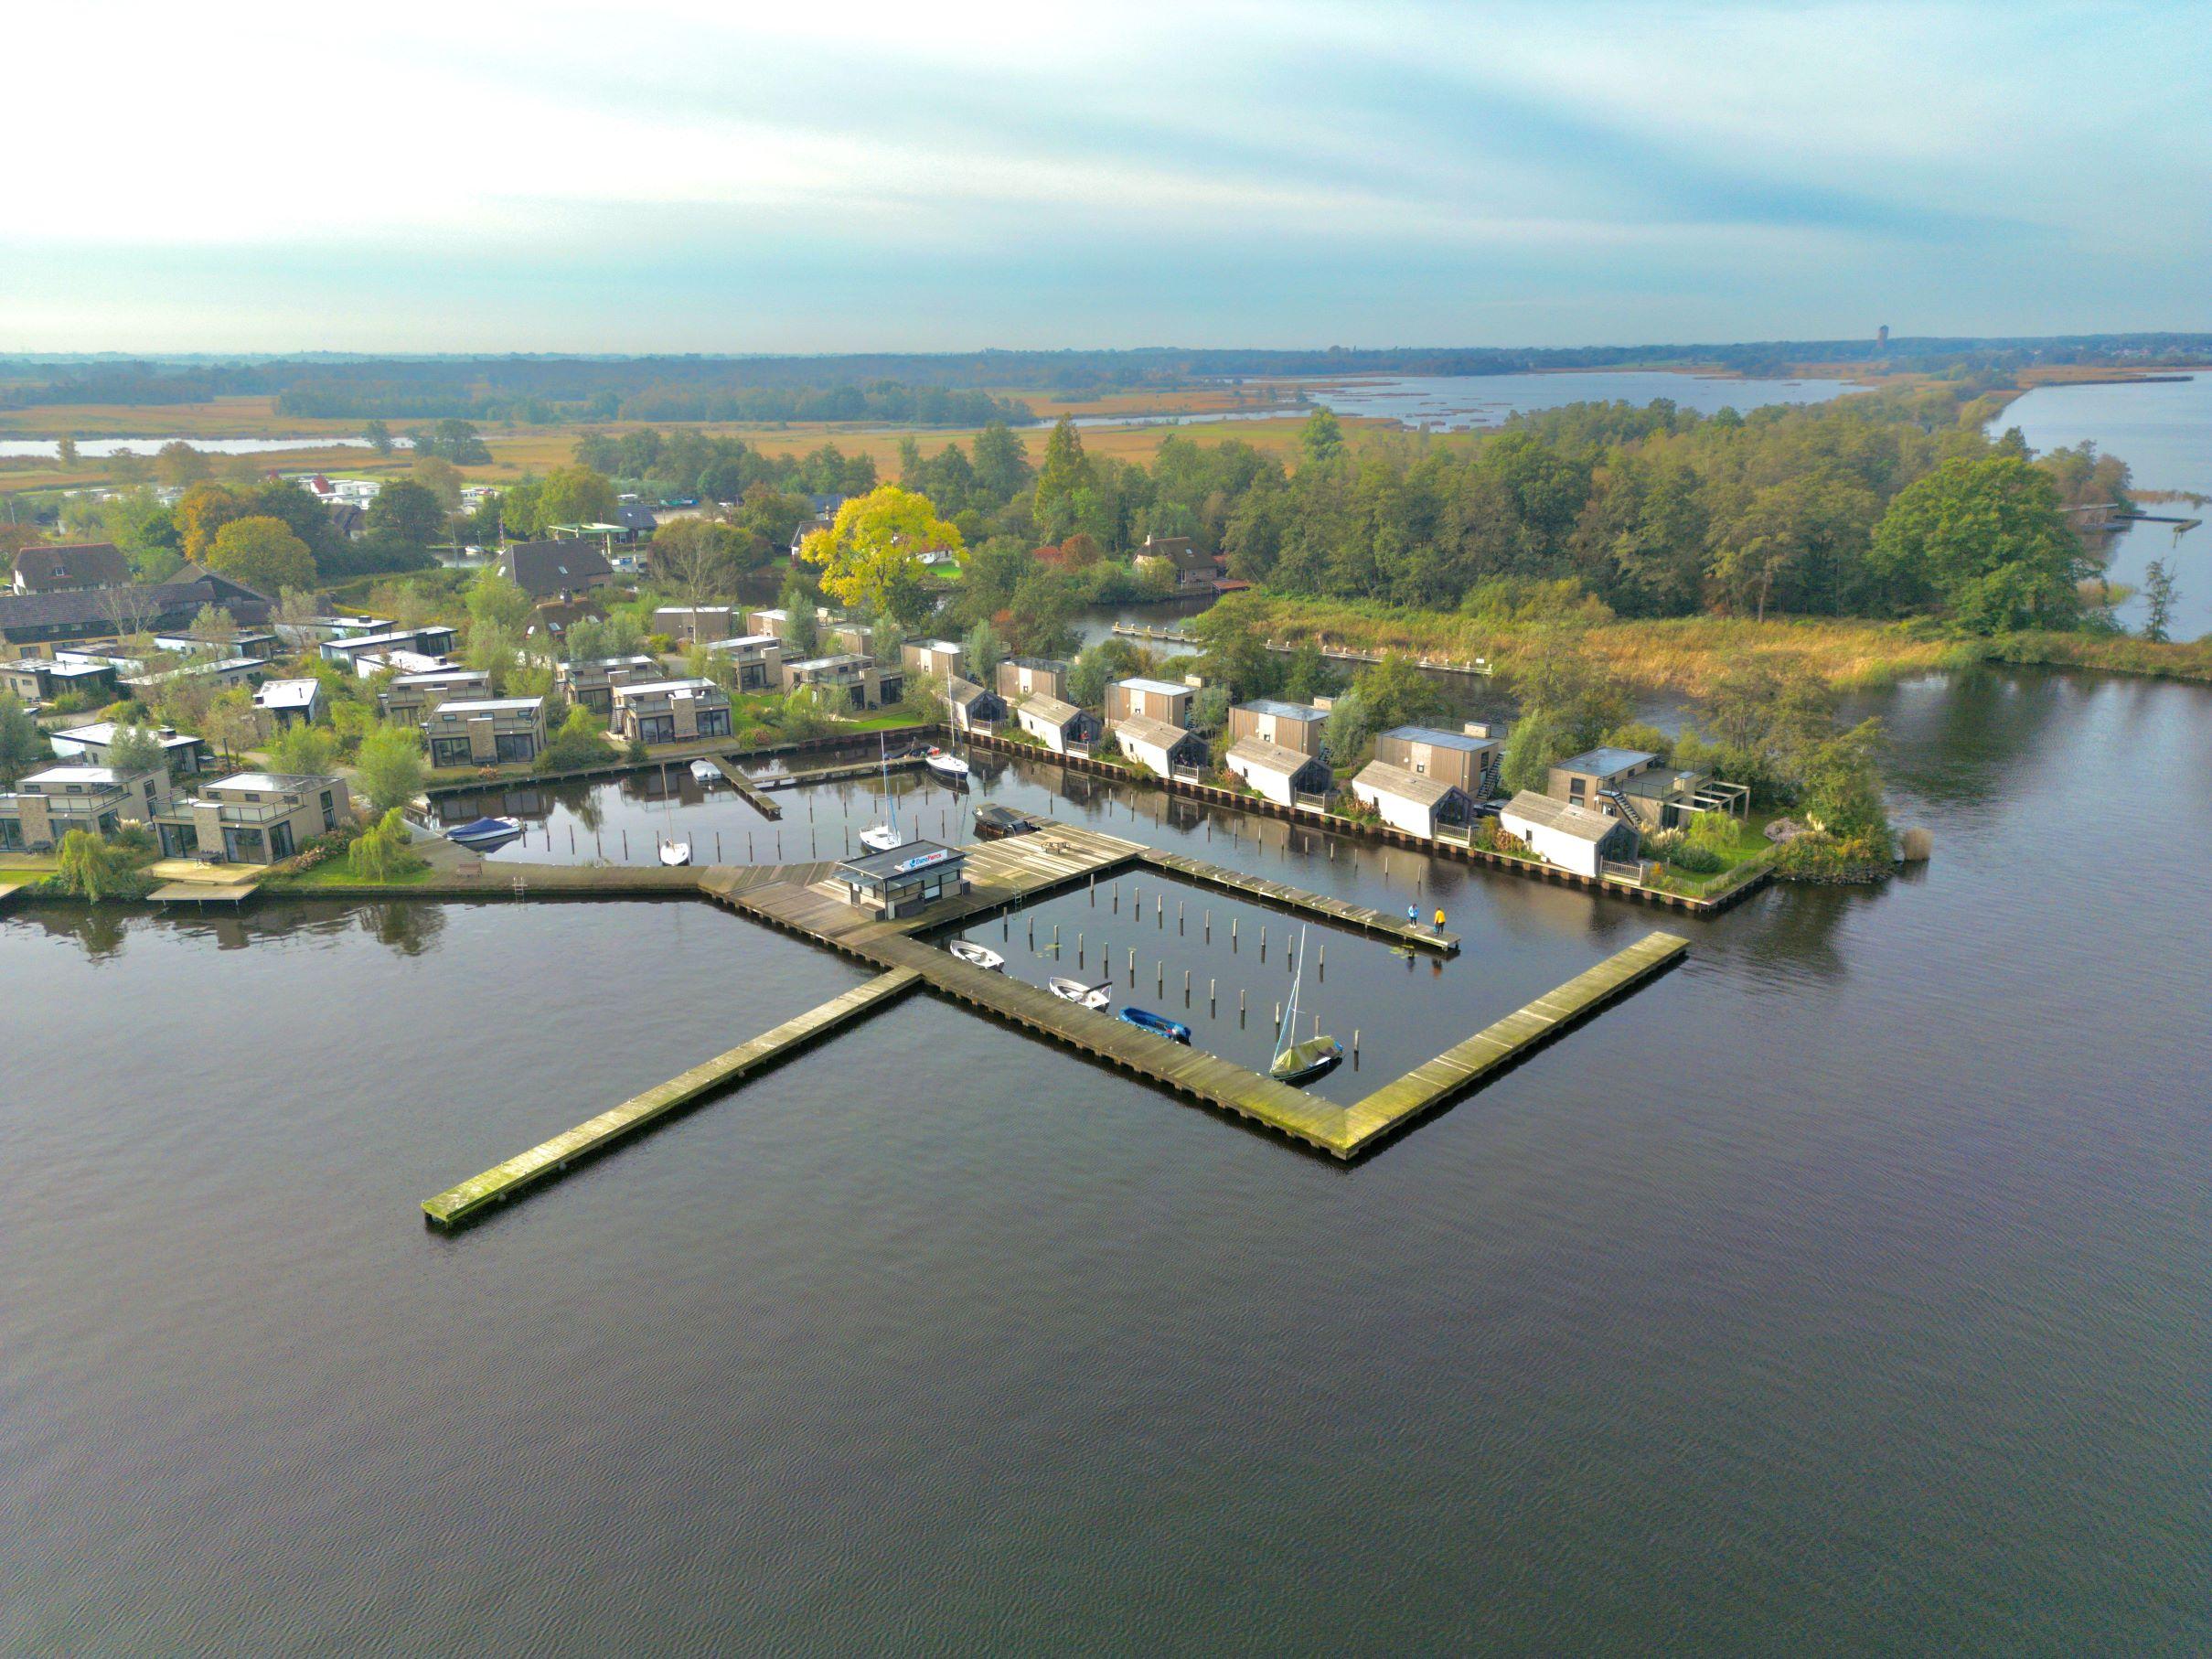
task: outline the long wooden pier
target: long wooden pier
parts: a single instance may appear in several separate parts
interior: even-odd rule
[[[711,763],[735,791],[765,818],[771,820],[781,820],[782,808],[726,755],[711,756]]]
[[[1448,956],[1457,954],[1461,945],[1459,936],[1370,908],[1181,855],[1148,848],[1140,855],[1141,862],[1194,883],[1245,897],[1291,913],[1314,916],[1351,928]]]
[[[800,1048],[903,996],[922,982],[920,974],[895,968],[809,1011],[782,1024],[423,1202],[427,1224],[449,1230],[634,1136],[670,1115],[779,1062]]]

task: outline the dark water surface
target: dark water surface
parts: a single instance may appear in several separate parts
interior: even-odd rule
[[[1888,698],[1901,816],[1936,830],[1934,864],[1882,892],[1774,891],[1708,925],[1457,868],[1441,876],[1469,953],[1438,973],[1330,942],[1328,993],[1408,1047],[1437,1047],[1662,921],[1693,937],[1688,964],[1362,1167],[1343,1171],[928,999],[912,1000],[456,1239],[422,1231],[422,1196],[857,981],[851,966],[697,904],[277,908],[217,926],[38,909],[1,921],[0,1649],[24,1653],[1139,1650],[2055,1654],[2202,1651],[2212,1639],[2212,1110],[2207,1097],[2212,695],[2191,688],[2019,674],[1906,687]],[[1291,842],[1257,855],[1316,885],[1388,893],[1413,873]],[[1106,798],[1100,827],[1154,838],[1194,833]]]

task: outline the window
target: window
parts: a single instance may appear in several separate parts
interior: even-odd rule
[[[333,791],[326,790],[321,793],[321,803],[325,830],[328,830],[336,829],[337,821]]]
[[[466,737],[437,737],[431,740],[432,760],[433,766],[442,767],[465,765],[469,760],[469,745]]]
[[[534,733],[525,733],[495,734],[495,755],[497,760],[505,762],[519,762],[531,760],[535,755],[537,747]]]
[[[711,738],[729,737],[732,732],[732,721],[729,710],[709,710],[699,716],[698,728],[700,736]]]
[[[639,716],[636,721],[639,741],[649,744],[671,743],[675,740],[674,720],[672,715]]]

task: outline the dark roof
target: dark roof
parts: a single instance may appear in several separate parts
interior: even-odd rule
[[[357,537],[365,532],[367,516],[364,508],[358,504],[341,501],[332,501],[326,505],[333,527],[337,532],[349,538]]]
[[[581,589],[595,582],[611,581],[614,572],[602,552],[588,543],[573,541],[547,541],[512,544],[499,556],[502,568],[531,598],[541,599]]]
[[[887,879],[904,872],[903,867],[920,859],[930,865],[956,865],[965,860],[965,853],[933,841],[915,840],[892,850],[869,853],[843,861],[838,867],[840,875],[850,872],[873,880]]]
[[[45,593],[65,588],[106,587],[129,583],[132,573],[127,558],[111,542],[88,542],[23,548],[16,555],[15,569],[31,594]]]
[[[187,620],[210,603],[230,609],[235,621],[256,626],[267,620],[270,601],[251,589],[222,576],[203,573],[195,579],[124,586],[134,620],[143,615],[151,626],[161,626],[165,619]],[[117,613],[116,586],[48,594],[0,594],[0,630],[84,627],[101,631],[113,628]]]
[[[657,529],[658,521],[651,508],[641,503],[619,503],[614,513],[614,521],[633,531],[651,531]]]

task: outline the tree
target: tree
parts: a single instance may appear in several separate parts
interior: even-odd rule
[[[1325,406],[1317,406],[1300,426],[1299,440],[1301,452],[1309,464],[1325,464],[1337,458],[1343,451],[1343,439],[1341,423],[1333,411]]]
[[[411,833],[399,805],[386,808],[379,821],[356,839],[347,851],[348,864],[352,872],[367,880],[384,882],[424,867],[425,861],[410,851]]]
[[[658,527],[647,547],[650,567],[656,577],[672,583],[679,597],[696,611],[705,599],[732,593],[742,573],[746,538],[733,527],[703,518],[677,519]]]
[[[2077,584],[2087,569],[2079,541],[2064,520],[2051,476],[2015,455],[1995,455],[1981,460],[1951,459],[1899,492],[1876,527],[1869,561],[1898,604],[1933,601],[1945,608],[1953,623],[1969,633],[1990,634],[2033,627],[2066,627],[2078,621],[2082,606]]]
[[[572,770],[606,762],[612,754],[602,726],[587,708],[578,705],[572,707],[536,761],[536,769],[541,772]]]
[[[517,583],[496,566],[490,566],[476,573],[464,596],[473,629],[481,626],[495,626],[519,637],[530,619],[533,606],[528,595]]]
[[[823,568],[822,586],[845,604],[913,622],[923,615],[921,553],[936,548],[958,551],[966,544],[958,530],[940,518],[929,498],[887,484],[841,506],[831,530],[816,531],[802,545],[803,557]]]
[[[211,654],[228,656],[238,637],[239,628],[230,612],[227,608],[209,604],[200,607],[188,629],[188,637]]]
[[[297,776],[316,776],[330,774],[337,761],[337,744],[329,729],[299,722],[289,725],[266,746],[272,769],[280,773]]]
[[[380,455],[390,455],[396,445],[387,424],[383,420],[371,418],[365,425],[363,436],[372,451]]]
[[[813,596],[794,571],[786,577],[779,596],[779,605],[787,613],[783,637],[785,660],[800,660],[814,656],[819,648],[819,621]]]
[[[59,465],[65,468],[73,467],[78,464],[80,458],[78,446],[73,435],[63,433],[57,440],[57,458]]]
[[[240,686],[213,695],[191,724],[198,726],[227,758],[234,758],[258,733],[258,722],[251,694]],[[178,687],[204,687],[208,683],[202,676],[187,676],[175,682]]]
[[[249,514],[248,503],[234,490],[212,482],[198,482],[185,490],[173,511],[184,557],[190,562],[205,562],[221,528]]]
[[[538,502],[539,528],[561,524],[605,522],[613,519],[616,507],[615,493],[608,477],[588,467],[572,465],[555,468],[542,482]]]
[[[994,505],[1003,506],[1027,488],[1033,475],[1022,442],[1003,421],[995,421],[984,428],[975,439],[973,469],[977,487]]]
[[[27,772],[37,768],[49,758],[50,749],[43,730],[27,710],[19,697],[12,691],[0,691],[0,786],[11,787]]]
[[[279,518],[256,516],[231,520],[217,533],[207,557],[208,567],[261,593],[277,593],[284,586],[307,587],[316,580],[316,565],[309,548]]]
[[[411,483],[431,491],[443,512],[452,513],[460,507],[464,476],[453,463],[439,455],[433,455],[420,457],[411,469]]]
[[[387,811],[405,806],[422,792],[425,776],[422,741],[414,727],[380,724],[363,735],[356,756],[355,772],[360,790],[377,810]]]
[[[417,454],[435,455],[460,466],[488,465],[492,458],[488,446],[484,443],[473,423],[458,418],[441,419],[428,434],[416,434]]]
[[[1209,736],[1223,730],[1226,723],[1230,708],[1230,699],[1227,687],[1213,683],[1202,689],[1192,697],[1188,722],[1190,731]]]
[[[66,892],[89,901],[137,896],[145,884],[128,863],[122,851],[91,830],[69,830],[58,849],[56,880]]]
[[[446,509],[436,493],[425,484],[401,479],[385,483],[368,508],[367,525],[370,534],[405,547],[422,548],[443,539],[446,526]]]
[[[1006,655],[1003,643],[988,617],[977,622],[967,632],[963,640],[963,658],[968,680],[988,688],[995,669]]]
[[[107,764],[121,776],[165,772],[166,768],[166,755],[160,740],[155,733],[142,726],[125,724],[115,727],[109,744]]]
[[[1337,764],[1347,764],[1360,755],[1376,730],[1376,723],[1367,701],[1355,689],[1335,698],[1324,725],[1323,743],[1330,757]]]
[[[1095,490],[1096,476],[1072,419],[1063,415],[1048,439],[1043,463],[1037,477],[1033,510],[1037,524],[1053,541],[1060,540],[1078,527],[1085,495]]]
[[[2143,587],[2147,609],[2143,633],[2144,639],[2157,643],[2167,643],[2170,638],[2170,626],[2177,594],[2174,576],[2164,560],[2152,560],[2146,567]]]
[[[315,594],[312,590],[297,587],[283,587],[272,610],[272,623],[281,627],[300,629],[321,613]]]
[[[210,468],[207,458],[190,444],[180,440],[174,440],[161,445],[155,458],[155,471],[161,482],[171,487],[187,486],[208,477]]]

